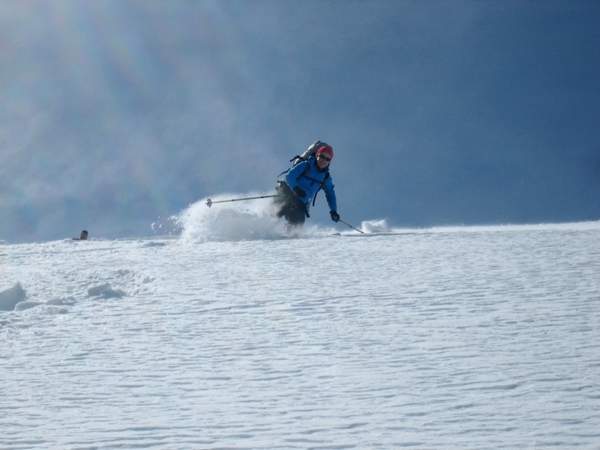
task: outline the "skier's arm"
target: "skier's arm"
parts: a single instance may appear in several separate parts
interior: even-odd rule
[[[335,191],[332,179],[329,176],[324,185],[324,189],[326,196],[327,201],[331,212],[337,212],[337,203]]]

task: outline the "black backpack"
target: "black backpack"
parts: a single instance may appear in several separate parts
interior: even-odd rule
[[[307,160],[311,157],[315,156],[316,151],[322,146],[326,146],[331,147],[326,143],[322,141],[317,140],[308,147],[301,155],[297,155],[293,157],[290,161],[293,167],[302,162]]]

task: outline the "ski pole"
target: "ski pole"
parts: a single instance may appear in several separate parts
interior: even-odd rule
[[[362,234],[366,234],[363,231],[346,222],[340,218],[339,221],[340,222],[344,224],[350,228],[356,231],[357,231]]]
[[[214,201],[209,198],[207,199],[206,204],[209,208],[214,204],[221,203],[231,202],[242,201],[260,199],[277,197],[280,195],[276,194],[272,194],[274,195],[269,195],[250,197],[238,198],[222,200],[218,200]]]

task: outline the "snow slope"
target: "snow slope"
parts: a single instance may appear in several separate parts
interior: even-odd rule
[[[395,230],[377,221],[362,224],[363,230],[380,233],[364,239],[330,235],[330,229],[310,228],[291,235],[257,211],[219,210],[220,222],[193,204],[180,219],[180,237],[131,240],[58,241],[38,244],[0,245],[0,449],[42,448],[97,449],[130,448],[401,448],[432,449],[597,448],[600,436],[600,223],[407,230]]]

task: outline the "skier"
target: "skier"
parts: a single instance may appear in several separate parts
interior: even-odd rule
[[[86,230],[82,230],[80,234],[79,238],[71,238],[74,240],[80,240],[78,241],[84,240],[88,240],[88,231]]]
[[[274,199],[277,210],[277,217],[284,217],[290,225],[301,226],[304,222],[306,217],[310,217],[309,212],[310,201],[314,204],[316,196],[320,189],[324,190],[329,207],[331,219],[335,222],[339,221],[340,217],[337,211],[337,202],[333,182],[329,171],[329,167],[334,154],[331,146],[321,141],[317,141],[309,147],[305,153],[292,159],[294,164],[290,169],[279,176],[286,176],[279,180],[276,189],[279,196]]]

